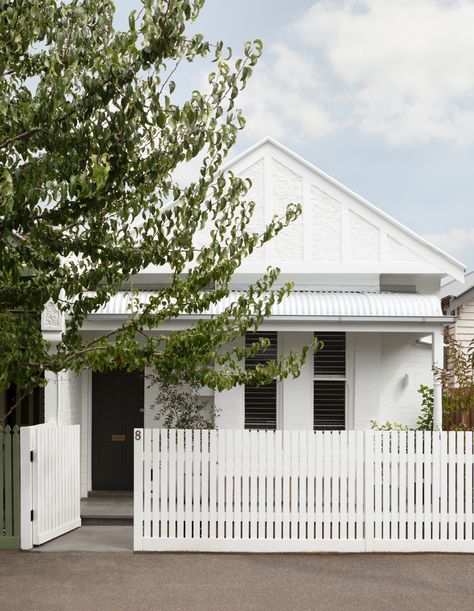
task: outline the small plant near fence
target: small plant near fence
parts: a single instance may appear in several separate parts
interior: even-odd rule
[[[434,390],[424,385],[421,385],[418,391],[421,395],[422,399],[421,404],[421,415],[418,417],[416,429],[422,431],[433,431],[433,414],[434,394]]]
[[[421,413],[419,416],[415,427],[411,427],[407,425],[396,422],[397,421],[392,422],[388,421],[379,425],[375,420],[371,420],[371,427],[373,430],[386,431],[408,431],[412,430],[427,431],[433,431],[433,389],[421,384],[418,390],[422,397],[421,406]]]

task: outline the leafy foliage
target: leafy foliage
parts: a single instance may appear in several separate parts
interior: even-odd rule
[[[210,406],[204,399],[199,396],[199,386],[194,384],[189,385],[182,381],[172,384],[161,381],[153,377],[152,382],[159,388],[154,407],[157,409],[156,418],[164,428],[193,429],[214,429],[216,413],[214,406]]]
[[[471,411],[474,406],[474,338],[466,348],[454,338],[449,335],[445,337],[447,367],[434,369],[441,383],[443,391],[443,428],[447,430],[466,430],[472,428],[471,417]]]
[[[379,425],[375,420],[371,420],[370,422],[372,430],[383,431],[408,431],[412,429],[406,425],[395,422],[391,423],[390,421],[386,421],[386,423]]]
[[[240,368],[239,361],[265,346],[228,349],[233,339],[258,328],[273,306],[291,290],[291,284],[272,290],[280,270],[272,268],[219,316],[199,321],[194,327],[170,334],[160,333],[163,323],[183,313],[198,314],[229,294],[229,280],[246,257],[271,239],[301,213],[300,205],[291,203],[283,216],[274,218],[260,233],[248,229],[255,203],[246,200],[250,182],[219,168],[245,122],[235,104],[262,52],[261,40],[245,43],[242,57],[234,60],[221,41],[213,45],[200,34],[188,34],[188,25],[197,19],[204,0],[142,0],[142,10],[130,13],[128,31],[115,30],[113,0],[29,0],[6,0],[0,14],[0,288],[0,389],[13,382],[27,391],[40,381],[42,370],[127,367],[131,370],[152,365],[162,380],[207,385],[220,391],[239,383],[259,384],[298,373],[307,353],[293,353],[250,372]],[[151,264],[169,269],[170,284],[154,293],[146,303],[134,299],[133,316],[106,335],[85,339],[79,330],[86,317],[105,304],[130,278]],[[173,79],[178,66],[198,60],[213,60],[206,93],[194,90],[186,101]],[[49,346],[43,339],[36,319],[28,314],[41,312],[50,300],[67,314],[66,330],[57,346]],[[183,187],[173,178],[178,165],[203,158],[197,179]],[[205,226],[210,236],[200,249],[195,237]]]
[[[421,404],[421,413],[417,420],[417,430],[424,431],[433,431],[433,420],[434,390],[424,385],[420,385],[418,391],[421,395],[422,399]]]

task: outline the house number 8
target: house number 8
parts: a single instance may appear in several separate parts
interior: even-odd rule
[[[137,430],[136,432],[135,430],[135,440],[141,440],[141,431]]]

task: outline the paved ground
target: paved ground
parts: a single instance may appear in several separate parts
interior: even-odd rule
[[[133,526],[113,525],[100,526],[90,525],[86,525],[69,532],[62,536],[56,538],[38,547],[33,548],[33,552],[121,552],[132,551],[133,547]]]
[[[269,610],[276,611],[323,610],[328,611],[359,610],[378,611],[407,609],[437,611],[452,611],[474,609],[474,556],[463,555],[242,555],[95,553],[60,553],[0,552],[0,607],[1,611],[32,610],[101,610],[226,611]]]

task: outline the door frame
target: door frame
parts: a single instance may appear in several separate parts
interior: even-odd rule
[[[92,485],[93,475],[93,404],[93,379],[94,373],[91,369],[87,369],[87,381],[83,380],[83,383],[87,386],[86,392],[82,392],[83,409],[81,411],[84,420],[87,420],[87,434],[84,435],[84,449],[87,444],[87,465],[84,469],[84,477],[82,471],[82,453],[81,456],[81,498],[87,497],[89,492],[94,490]],[[143,407],[141,427],[145,427],[146,395],[146,371],[144,368],[142,372],[143,378]],[[133,492],[133,462],[132,465],[132,487],[131,491]],[[132,461],[133,459],[133,443],[132,445]],[[129,373],[125,368],[123,373]],[[82,449],[82,438],[81,440],[81,451]],[[111,371],[117,371],[116,369]]]
[[[81,498],[85,498],[92,489],[92,369],[85,369],[81,374],[81,418],[80,422],[81,428]]]
[[[81,374],[81,413],[80,417],[81,433],[81,455],[80,459],[81,479],[81,498],[86,498],[92,490],[92,369],[84,369]],[[144,421],[146,412],[147,396],[146,371],[145,369],[143,382],[144,386]]]

